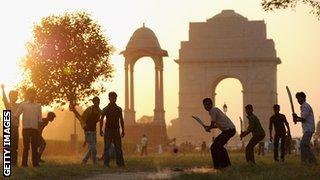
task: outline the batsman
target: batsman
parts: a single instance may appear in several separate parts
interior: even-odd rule
[[[231,165],[227,150],[223,147],[235,134],[236,133],[235,126],[232,122],[219,108],[215,107],[213,107],[213,103],[211,99],[209,98],[205,98],[204,100],[203,98],[203,104],[204,108],[208,111],[210,116],[211,116],[211,124],[212,125],[208,126],[203,125],[205,130],[209,133],[211,129],[216,128],[220,129],[221,133],[215,138],[210,148],[212,157],[213,165],[215,169],[222,169],[227,167]],[[194,116],[195,119],[201,124],[199,121],[201,121],[198,117]]]

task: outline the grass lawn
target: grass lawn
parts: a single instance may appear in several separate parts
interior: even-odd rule
[[[103,166],[101,161],[96,167],[90,164],[84,166],[80,165],[81,157],[71,157],[55,156],[43,157],[47,161],[39,168],[34,168],[30,167],[26,168],[18,167],[14,168],[10,179],[77,179],[83,178],[105,173],[138,172],[155,172],[163,170],[173,169],[177,168],[186,170],[173,177],[173,179],[211,179],[215,178],[224,179],[274,179],[320,179],[320,165],[314,166],[304,166],[300,164],[299,156],[292,155],[288,157],[284,164],[274,163],[271,154],[263,157],[256,157],[258,166],[252,167],[245,163],[244,154],[235,153],[230,155],[233,166],[222,171],[215,172],[190,171],[188,170],[196,167],[201,168],[209,168],[212,166],[211,157],[209,154],[205,156],[195,155],[185,155],[173,156],[168,154],[159,156],[160,155],[152,155],[148,157],[131,156],[125,157],[126,164],[127,168],[117,168],[115,164],[111,162],[111,168],[107,169]]]

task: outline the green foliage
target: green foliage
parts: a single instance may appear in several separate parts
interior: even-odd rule
[[[312,8],[311,13],[314,14],[320,21],[320,4],[319,0],[318,2],[314,0],[262,0],[262,6],[265,11],[271,11],[275,9],[284,9],[291,8],[295,9],[298,3],[302,3],[308,5]]]
[[[103,33],[99,24],[91,19],[90,15],[84,12],[77,12],[73,13],[66,13],[62,15],[53,15],[43,18],[39,23],[34,25],[33,32],[33,40],[26,44],[27,54],[23,59],[21,64],[24,71],[25,78],[21,85],[21,90],[31,86],[37,90],[38,94],[38,101],[44,105],[54,105],[59,106],[64,104],[68,101],[72,101],[83,102],[86,97],[97,95],[107,90],[104,86],[106,81],[112,77],[113,68],[109,61],[110,56],[113,52],[113,48],[109,43],[107,38]]]

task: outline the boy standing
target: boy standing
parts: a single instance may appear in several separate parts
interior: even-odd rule
[[[32,155],[32,163],[34,167],[39,167],[38,153],[37,149],[38,145],[38,139],[39,135],[38,130],[38,123],[43,121],[42,120],[42,116],[41,105],[35,102],[36,96],[36,90],[34,89],[28,89],[26,92],[26,101],[21,103],[18,107],[17,111],[14,116],[14,118],[18,118],[22,113],[22,120],[23,128],[22,132],[23,136],[23,147],[22,166],[27,167],[28,165],[28,154],[30,145],[31,143]]]
[[[307,164],[307,163],[312,164],[317,164],[317,163],[316,159],[310,147],[310,143],[312,136],[315,131],[315,127],[314,116],[313,111],[311,107],[306,101],[306,96],[304,92],[298,92],[296,95],[297,100],[300,105],[301,113],[301,117],[298,117],[297,114],[293,114],[294,123],[295,122],[301,122],[303,131],[303,135],[300,144],[301,155],[301,159],[302,163]]]
[[[285,147],[286,138],[286,134],[288,131],[288,135],[290,135],[290,130],[289,125],[287,121],[286,116],[280,113],[280,107],[277,103],[273,106],[274,114],[270,119],[269,127],[270,133],[270,139],[271,143],[273,141],[274,143],[274,159],[275,161],[279,161],[278,154],[279,140],[281,140],[281,153],[280,158],[281,162],[284,162],[285,155],[285,151],[286,145]],[[275,133],[274,139],[273,140],[272,132],[273,127],[274,125]],[[287,127],[287,131],[286,130],[285,126]]]
[[[247,104],[249,105],[245,106],[245,110],[248,116],[247,117],[249,121],[249,125],[246,131],[242,132],[240,136],[241,139],[250,133],[252,133],[252,137],[246,147],[246,158],[247,162],[253,165],[255,164],[254,153],[254,148],[259,142],[263,140],[265,136],[265,132],[261,125],[259,120],[253,113],[253,107],[251,104]]]
[[[143,134],[143,136],[141,140],[141,155],[142,157],[144,153],[146,157],[147,155],[147,150],[148,140],[145,134]]]
[[[122,110],[116,103],[117,98],[117,94],[114,92],[110,92],[108,96],[109,96],[109,99],[110,103],[103,109],[102,114],[100,121],[100,135],[102,136],[104,135],[105,148],[104,149],[105,154],[104,161],[104,165],[108,167],[109,167],[109,163],[110,157],[108,152],[111,145],[111,143],[113,143],[115,147],[116,161],[117,165],[120,167],[124,166],[124,162],[122,148],[121,137],[124,137],[125,133],[124,132],[124,123],[122,114]],[[104,117],[106,117],[105,129],[104,133],[102,129]],[[121,135],[119,128],[120,130],[119,122],[121,126]]]

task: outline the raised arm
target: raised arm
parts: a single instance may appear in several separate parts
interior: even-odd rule
[[[1,84],[2,93],[2,97],[4,98],[2,98],[5,108],[8,109],[9,108],[9,104],[6,94],[4,90],[4,86],[5,88],[4,84]]]

